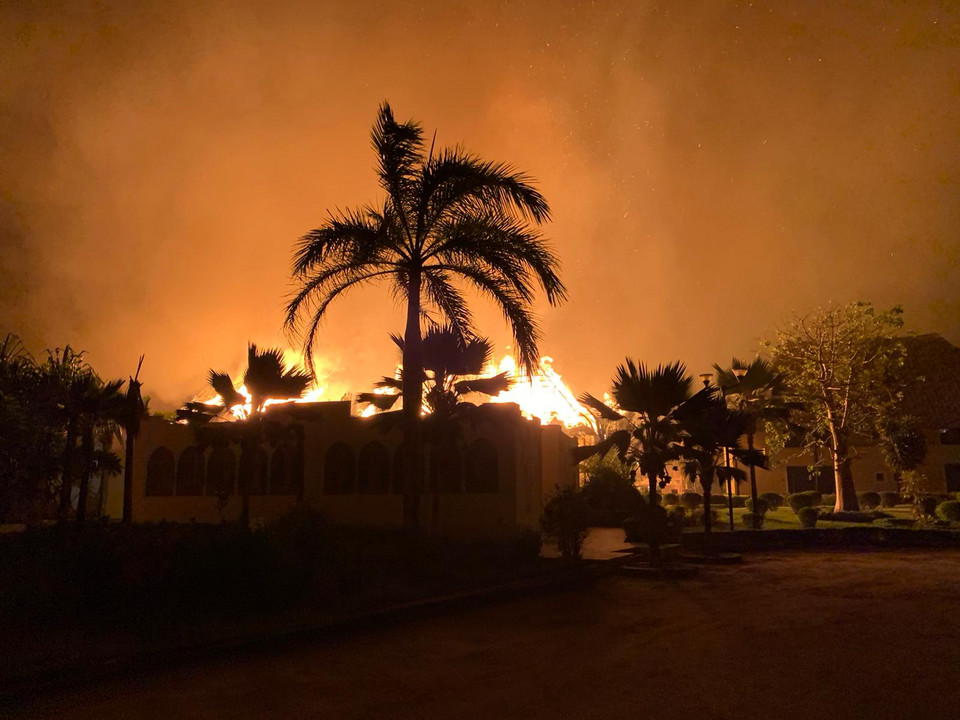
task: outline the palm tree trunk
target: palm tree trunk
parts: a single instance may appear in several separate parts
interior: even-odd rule
[[[750,480],[752,504],[754,511],[754,516],[752,519],[753,529],[758,529],[758,521],[756,509],[758,502],[758,496],[755,471],[755,466],[752,460],[751,454],[751,462],[749,466],[750,472]],[[747,446],[749,451],[754,451],[754,434],[750,432],[747,436]]]
[[[711,468],[705,472],[701,479],[701,484],[703,488],[704,502],[704,531],[707,536],[712,532],[712,499],[711,495],[713,478],[713,472]]]
[[[661,529],[660,524],[661,516],[659,513],[659,504],[656,489],[659,478],[655,473],[648,476],[650,488],[650,494],[648,495],[649,511],[650,531],[648,540],[649,550],[649,561],[651,566],[657,567],[661,565],[662,559],[661,555],[660,538]]]
[[[124,465],[124,480],[123,493],[122,522],[128,524],[132,522],[132,497],[134,449],[134,437],[129,426],[126,431]]]
[[[83,432],[82,445],[82,463],[76,519],[78,524],[82,524],[85,522],[89,489],[89,480],[92,469],[92,464],[94,447],[93,436],[93,427],[92,422],[88,422]]]
[[[66,443],[63,456],[63,462],[61,474],[61,492],[59,502],[58,518],[63,523],[69,517],[71,495],[74,476],[74,458],[78,428],[78,420],[72,417],[68,423],[66,435]]]
[[[403,523],[404,527],[415,532],[419,530],[420,489],[423,471],[423,440],[420,413],[422,402],[423,365],[420,320],[421,279],[419,274],[411,274],[408,285],[408,302],[403,355],[403,383],[402,392],[405,459],[404,464],[405,475],[404,482]]]

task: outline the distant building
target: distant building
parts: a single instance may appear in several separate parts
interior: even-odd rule
[[[133,521],[218,522],[238,519],[241,506],[240,487],[250,487],[250,521],[266,521],[284,514],[301,502],[325,515],[331,522],[372,527],[401,527],[403,507],[401,488],[403,469],[402,434],[394,422],[392,429],[378,419],[351,416],[349,401],[271,406],[264,418],[263,441],[254,449],[241,450],[240,443],[225,441],[222,426],[242,427],[241,423],[217,423],[219,433],[197,432],[195,428],[155,418],[145,419],[137,440],[133,480]],[[577,472],[569,451],[576,443],[557,425],[542,426],[538,421],[524,418],[514,404],[482,405],[459,424],[458,441],[426,446],[426,484],[420,500],[420,527],[434,535],[456,537],[505,537],[523,530],[538,530],[544,496],[557,485],[577,484]],[[108,501],[108,514],[118,515],[119,500],[115,491]]]

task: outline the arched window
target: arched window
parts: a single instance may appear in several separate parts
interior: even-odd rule
[[[223,446],[213,447],[207,465],[206,495],[235,494],[234,484],[236,473],[236,464],[234,455],[230,448]]]
[[[353,453],[345,443],[337,442],[332,445],[327,452],[324,467],[324,494],[348,494],[353,492],[354,488],[355,464]]]
[[[203,454],[197,446],[190,446],[182,451],[177,465],[176,494],[183,496],[197,496],[203,494]]]
[[[175,477],[174,472],[175,460],[172,451],[162,446],[155,449],[149,457],[147,466],[146,491],[146,496],[170,496],[174,494],[174,483]]]
[[[266,453],[262,447],[245,447],[241,453],[239,468],[239,490],[241,494],[245,491],[250,495],[265,495],[267,479],[267,458]]]
[[[429,478],[429,487],[431,492],[448,493],[462,493],[463,473],[461,454],[457,446],[451,443],[446,443],[433,447],[430,457]]]
[[[470,444],[465,455],[466,492],[473,493],[498,492],[499,486],[499,478],[498,457],[496,449],[490,441],[483,439],[479,439]]]
[[[290,477],[287,468],[287,455],[288,451],[283,445],[279,445],[274,451],[271,457],[270,466],[270,482],[269,491],[271,495],[283,495],[290,494]]]
[[[385,446],[379,442],[373,441],[368,443],[361,449],[358,459],[358,493],[385,494],[389,492],[390,456]]]

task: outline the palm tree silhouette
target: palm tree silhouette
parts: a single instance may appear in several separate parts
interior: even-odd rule
[[[311,375],[295,367],[288,367],[283,358],[283,351],[277,348],[259,349],[255,343],[248,343],[247,368],[243,377],[243,384],[250,396],[250,412],[244,423],[244,428],[238,435],[244,453],[251,458],[257,457],[256,450],[262,438],[261,421],[267,401],[273,399],[291,399],[301,397],[311,382]],[[234,387],[234,383],[229,375],[210,369],[209,374],[210,384],[224,401],[223,412],[246,400]],[[249,524],[250,477],[239,484],[242,501],[240,524],[246,528]],[[196,404],[188,403],[187,410],[193,412]],[[251,471],[251,476],[257,475],[255,471]]]
[[[652,530],[650,534],[651,560],[655,563],[659,561],[659,541],[657,529],[665,530],[665,514],[659,504],[658,485],[665,485],[669,478],[668,467],[680,461],[685,431],[682,420],[699,411],[708,402],[708,395],[703,391],[691,395],[692,378],[686,374],[685,366],[678,362],[651,369],[628,358],[618,367],[611,391],[617,408],[611,407],[588,393],[581,396],[580,401],[604,419],[616,423],[617,428],[596,445],[577,448],[574,455],[579,461],[594,456],[603,456],[616,447],[620,459],[649,480],[648,511]]]
[[[510,382],[505,372],[489,377],[478,377],[491,360],[493,348],[491,341],[484,337],[471,337],[464,339],[449,325],[428,328],[422,339],[422,350],[425,390],[423,396],[423,407],[434,416],[446,419],[452,417],[464,396],[474,392],[493,397],[509,388]],[[402,368],[396,377],[384,377],[374,385],[379,388],[389,388],[397,390],[397,394],[360,393],[357,397],[358,402],[370,404],[380,410],[391,410],[400,398],[403,384],[403,373]],[[404,338],[391,334],[391,339],[399,347],[402,357],[404,350]]]
[[[787,423],[791,406],[783,397],[784,386],[781,376],[761,357],[748,362],[733,357],[730,368],[725,369],[715,364],[719,388],[730,407],[743,413],[747,420],[745,430],[747,447],[751,452],[747,459],[763,460],[763,454],[753,452],[756,432],[763,423],[770,422]],[[755,470],[758,465],[754,462],[749,462],[749,477],[753,507],[757,506],[758,495]]]
[[[557,273],[559,261],[534,226],[549,220],[549,204],[531,185],[530,178],[505,164],[486,162],[458,147],[426,151],[422,127],[414,121],[397,122],[388,103],[383,103],[372,131],[379,183],[386,196],[379,204],[330,214],[325,223],[303,236],[295,253],[292,272],[300,287],[287,306],[286,327],[301,332],[308,364],[312,369],[312,349],[319,327],[331,304],[347,291],[377,281],[387,282],[406,305],[403,356],[404,431],[409,455],[405,480],[404,523],[411,529],[417,528],[423,445],[419,416],[423,379],[422,314],[436,310],[463,338],[473,334],[472,314],[458,282],[471,286],[498,305],[512,328],[520,364],[531,372],[538,362],[540,332],[531,308],[537,285],[554,306],[566,298],[565,289]]]

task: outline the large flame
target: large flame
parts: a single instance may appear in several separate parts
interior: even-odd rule
[[[495,403],[516,403],[525,417],[538,419],[542,424],[561,423],[568,428],[583,426],[592,427],[593,419],[590,413],[577,401],[575,396],[552,366],[554,361],[549,355],[541,357],[537,371],[531,375],[519,370],[515,359],[510,355],[505,355],[496,368],[491,367],[486,374],[507,372],[512,380],[511,387],[490,400]]]
[[[498,403],[516,403],[524,417],[537,419],[543,424],[560,423],[568,428],[593,427],[593,417],[580,403],[553,367],[554,359],[548,356],[541,357],[537,370],[532,374],[521,371],[512,355],[507,354],[497,363],[490,363],[481,376],[489,376],[506,372],[512,381],[512,387],[487,401]],[[310,403],[330,399],[329,388],[323,377],[319,377],[300,398],[266,400],[265,406],[288,403]],[[232,406],[229,413],[236,419],[244,419],[251,414],[251,395],[243,384],[236,384],[236,390],[246,399],[245,403]],[[288,349],[283,349],[284,361],[288,366],[306,367],[303,353]],[[196,400],[212,407],[223,407],[223,400],[219,395],[204,400],[200,394]],[[377,412],[372,404],[357,411],[359,415],[365,417]],[[377,388],[374,393],[389,393],[394,391],[386,388]],[[235,377],[243,375],[241,370]]]

